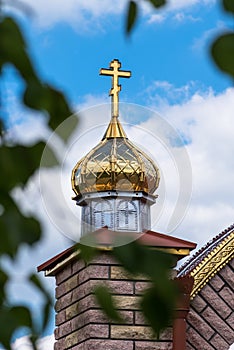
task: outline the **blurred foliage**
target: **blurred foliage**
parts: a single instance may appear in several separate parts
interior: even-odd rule
[[[232,0],[223,0],[223,7],[226,11],[231,13],[234,14],[234,1]]]
[[[220,70],[227,74],[232,78],[234,78],[234,30],[223,33],[216,38],[211,47],[211,55],[214,61]],[[234,0],[223,0],[222,3],[224,10],[231,15],[234,16]]]
[[[215,62],[220,69],[231,76],[234,77],[234,31],[222,35],[216,39],[212,46],[211,51],[213,57]]]
[[[23,188],[27,183],[30,177],[38,171],[45,143],[41,141],[31,146],[24,146],[16,144],[9,144],[5,135],[7,131],[7,124],[2,112],[0,119],[0,166],[1,170],[0,183],[0,253],[2,257],[6,255],[14,260],[19,249],[24,244],[32,245],[41,239],[41,227],[36,218],[24,215],[12,197],[12,191],[17,187]],[[5,16],[0,1],[0,74],[2,79],[4,68],[10,65],[17,71],[23,83],[24,89],[21,99],[23,106],[44,113],[48,119],[48,126],[66,141],[76,126],[74,121],[70,130],[56,129],[65,119],[73,114],[70,106],[63,94],[47,82],[42,81],[31,58],[28,47],[18,23],[13,17]],[[167,325],[171,317],[176,295],[175,287],[168,278],[168,271],[172,263],[167,255],[144,248],[134,243],[126,246],[115,248],[113,252],[115,256],[124,266],[128,272],[134,275],[145,274],[153,283],[152,287],[148,289],[142,300],[141,304],[146,317],[156,332]],[[6,349],[10,349],[10,342],[16,330],[22,327],[27,327],[31,333],[32,345],[36,348],[35,342],[37,337],[46,328],[52,302],[50,297],[37,277],[33,275],[29,277],[29,281],[43,293],[45,302],[42,312],[43,321],[41,327],[35,326],[30,310],[23,305],[11,305],[5,292],[8,279],[6,272],[0,267],[0,342]],[[222,33],[214,42],[211,48],[211,54],[216,65],[233,79],[234,75],[234,31],[231,30],[227,33]],[[102,306],[106,311],[110,318],[119,319],[120,316],[116,313],[112,298],[107,288],[101,285],[96,291],[96,296]],[[130,35],[139,17],[138,1],[130,0],[126,12],[126,22],[125,26],[126,34]],[[230,16],[234,16],[234,0],[222,0],[223,8]],[[166,4],[166,0],[144,0],[157,10]],[[51,149],[48,163],[43,166],[52,166],[57,164],[57,160]],[[95,252],[86,250],[83,254],[89,259]],[[5,107],[2,100],[1,108]],[[16,1],[15,6],[19,6]]]
[[[139,8],[138,9],[139,6],[137,1],[130,0],[128,3],[128,5],[126,13],[126,23],[125,28],[127,36],[129,34],[130,34],[136,23],[138,18]],[[166,0],[143,0],[146,2],[150,4],[153,8],[157,9],[165,5],[166,5]]]
[[[138,13],[138,8],[136,2],[132,1],[129,1],[129,6],[127,11],[126,24],[126,30],[127,34],[131,32],[136,21]]]
[[[113,297],[110,290],[106,286],[102,285],[98,285],[94,290],[95,295],[97,300],[99,304],[105,312],[108,318],[113,321],[119,323],[124,323],[124,321],[117,310],[117,308],[114,302]]]
[[[46,143],[42,141],[30,146],[25,146],[10,142],[6,137],[7,129],[7,121],[3,117],[3,101],[1,101],[0,146],[0,166],[1,170],[0,181],[0,191],[1,195],[0,202],[0,252],[1,256],[7,255],[14,260],[18,251],[23,244],[27,244],[31,246],[40,240],[42,234],[40,224],[36,218],[24,215],[12,197],[12,191],[16,188],[24,188],[31,176],[39,170],[41,159]],[[17,22],[14,18],[6,17],[2,13],[0,19],[0,72],[2,80],[4,68],[10,65],[17,71],[23,83],[24,89],[21,99],[24,106],[47,115],[48,121],[48,127],[57,132],[57,127],[68,117],[74,114],[62,93],[49,84],[42,81],[39,77],[29,53],[27,45]],[[45,329],[48,323],[52,302],[51,298],[35,275],[27,277],[31,283],[44,294],[44,306],[41,313],[42,319],[41,328],[33,319],[30,309],[22,305],[11,305],[5,292],[8,280],[8,276],[1,267],[0,272],[0,342],[6,349],[10,349],[11,340],[17,329],[27,327],[31,335],[32,346],[36,349],[36,339]],[[53,151],[47,147],[48,162],[42,166],[52,166],[58,163]],[[76,127],[73,120],[73,128],[65,133],[58,132],[65,142]]]
[[[33,328],[32,317],[30,312],[29,309],[23,306],[9,306],[11,307],[4,305],[1,306],[0,315],[0,339],[2,344],[7,350],[11,350],[10,343],[10,342],[12,338],[12,334],[14,334],[15,330],[20,328],[23,327]]]

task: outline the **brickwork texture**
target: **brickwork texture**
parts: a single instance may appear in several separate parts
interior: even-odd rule
[[[158,341],[155,339],[150,328],[145,321],[139,307],[139,302],[140,296],[145,288],[150,284],[141,277],[134,279],[126,273],[114,260],[108,253],[103,253],[96,258],[90,265],[86,265],[82,260],[74,260],[56,274],[56,303],[55,307],[56,313],[55,346],[55,350],[125,350],[172,350],[172,330],[170,327],[162,333]],[[93,289],[96,285],[104,283],[110,287],[117,307],[125,320],[125,324],[118,324],[110,322],[97,304],[93,293]],[[228,293],[224,289],[222,293]]]
[[[139,307],[140,296],[150,283],[141,277],[135,279],[127,274],[108,253],[104,253],[96,258],[91,264],[87,265],[81,260],[75,260],[71,262],[58,272],[56,276],[56,308],[55,350],[114,350],[172,350],[172,329],[169,328],[161,335],[159,341],[154,338],[150,328],[145,321]],[[233,260],[216,274],[204,288],[199,292],[191,303],[191,307],[187,320],[187,350],[228,350],[230,345],[234,343],[234,262]],[[117,307],[125,320],[125,324],[114,324],[104,314],[96,302],[92,289],[99,284],[106,284],[111,290]]]
[[[201,291],[197,295],[191,303],[191,306],[187,321],[187,350],[229,350],[230,345],[234,343],[234,260],[233,260],[219,271]]]

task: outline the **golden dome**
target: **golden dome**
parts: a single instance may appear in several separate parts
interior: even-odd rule
[[[101,142],[95,147],[84,157],[77,163],[72,172],[72,187],[77,196],[81,195],[85,193],[108,191],[114,190],[119,191],[143,191],[150,194],[154,193],[158,186],[160,177],[158,168],[150,158],[142,151],[132,143],[128,139],[117,117],[112,117],[111,121]]]
[[[101,68],[100,74],[112,77],[112,87],[110,91],[110,96],[112,96],[112,117],[102,141],[95,147],[83,158],[77,163],[72,172],[72,187],[77,196],[87,193],[117,190],[115,191],[142,191],[152,195],[159,185],[159,170],[152,160],[148,156],[129,141],[118,119],[119,111],[119,93],[122,87],[118,83],[118,78],[129,78],[132,72],[120,70],[122,64],[115,58],[110,64],[110,69]]]

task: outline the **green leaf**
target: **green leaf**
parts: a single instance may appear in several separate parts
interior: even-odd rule
[[[234,0],[223,0],[223,5],[225,10],[229,12],[234,13]]]
[[[215,62],[220,69],[226,73],[234,77],[234,33],[227,33],[217,38],[213,44],[211,48],[211,53]]]
[[[4,64],[10,63],[14,66],[25,81],[26,87],[24,97],[24,103],[29,107],[39,111],[49,112],[50,117],[49,124],[54,131],[66,118],[67,118],[73,114],[73,112],[70,108],[63,94],[47,84],[43,84],[40,80],[34,68],[30,57],[28,51],[26,43],[22,35],[19,27],[15,20],[9,17],[6,17],[0,23],[0,48],[1,52],[0,59],[0,70]],[[66,141],[74,129],[75,125],[71,128],[66,128],[66,130],[60,129],[60,134],[58,134]],[[78,121],[74,119],[73,124]]]
[[[61,92],[49,86],[48,85],[48,89],[50,96],[50,108],[46,111],[48,111],[50,115],[49,126],[54,130],[67,118],[73,115],[73,112],[68,105],[65,99],[65,98]],[[62,133],[59,135],[62,136]]]
[[[10,309],[10,312],[14,317],[16,321],[16,325],[17,323],[19,328],[21,326],[27,327],[31,327],[32,325],[32,321],[30,312],[28,308],[21,306],[15,306]]]
[[[7,146],[0,147],[0,166],[1,170],[0,183],[0,187],[2,191],[8,191],[12,189],[18,185],[25,185],[29,179],[39,167],[43,150],[44,150],[45,144],[44,142],[40,142],[30,147],[22,146],[7,147]]]
[[[17,23],[11,17],[5,17],[0,23],[0,47],[1,51],[0,60],[0,67],[7,63],[12,63],[18,70],[22,77],[26,80],[37,80],[37,76],[34,70],[29,57],[27,50],[26,44]]]
[[[29,107],[37,110],[46,111],[50,115],[49,126],[54,130],[67,118],[73,115],[73,111],[70,108],[62,93],[61,92],[46,84],[43,84],[38,81],[29,81],[24,95],[24,103]],[[63,129],[60,135],[61,137],[65,135]],[[70,136],[66,132],[66,137]]]
[[[29,340],[30,339],[33,350],[38,350],[37,346],[36,345],[37,339],[38,341],[38,336],[34,334],[32,334],[29,336]]]
[[[8,280],[8,275],[2,270],[0,270],[0,308],[5,298],[5,286]]]
[[[107,287],[100,285],[96,287],[94,291],[96,298],[99,304],[102,308],[106,314],[110,319],[119,323],[124,323],[124,321],[119,313],[116,309],[116,307],[114,304],[113,298],[111,294],[111,293]]]
[[[27,106],[36,110],[47,112],[50,116],[49,124],[54,131],[65,119],[73,114],[73,113],[62,93],[50,86],[46,84],[41,83],[34,69],[29,55],[27,51],[27,47],[18,25],[13,19],[8,17],[3,19],[0,23],[0,48],[1,52],[0,61],[0,69],[5,64],[9,63],[13,64],[25,81],[26,87],[24,97],[24,102]],[[73,128],[60,129],[60,134],[58,133],[64,140],[67,140],[71,133],[74,129],[75,125],[73,125]],[[75,124],[75,118],[72,123]]]
[[[12,257],[15,255],[18,249],[22,243],[26,243],[32,245],[40,239],[41,235],[41,230],[39,222],[35,219],[31,217],[26,217],[21,213],[16,205],[10,196],[3,193],[1,200],[4,207],[4,211],[1,216],[0,225],[0,233],[1,231],[0,240],[0,254],[7,254]]]
[[[157,250],[151,249],[140,244],[135,241],[131,242],[131,243],[115,247],[112,252],[115,256],[124,267],[126,269],[131,273],[136,274],[142,274],[147,276],[152,280],[157,280],[159,276],[168,276],[168,272],[173,265],[173,257],[166,253]]]
[[[133,242],[115,247],[114,246],[113,253],[114,255],[124,267],[126,269],[131,273],[133,274],[137,274],[142,272],[142,263],[144,259],[145,254],[144,247],[136,243],[136,241],[133,241]]]
[[[129,1],[127,13],[126,32],[128,34],[130,33],[134,26],[135,25],[138,13],[138,9],[137,4],[133,1]]]
[[[1,114],[0,117],[0,141],[3,136],[4,134],[4,131],[5,127],[4,122],[1,118]]]
[[[148,1],[156,8],[158,8],[164,6],[166,4],[166,0],[145,0]]]
[[[88,237],[88,234],[86,237],[84,235],[81,239],[80,242],[80,244],[76,245],[77,249],[80,249],[81,254],[81,258],[87,263],[91,262],[93,258],[94,258],[97,253],[97,248],[96,250],[95,245],[91,244],[92,245],[88,244],[85,243],[90,243],[90,241],[87,242],[86,238]]]
[[[155,286],[151,287],[144,294],[141,301],[141,306],[143,313],[145,317],[149,322],[152,328],[157,335],[165,328],[169,326],[171,322],[173,314],[175,303],[175,298],[168,298],[161,294]]]
[[[16,330],[22,327],[26,327],[31,328],[32,326],[32,321],[30,312],[28,308],[20,306],[15,306],[13,307],[2,307],[0,310],[0,343],[2,343],[5,348],[10,350],[11,349],[11,345],[10,345],[12,338],[13,335]]]

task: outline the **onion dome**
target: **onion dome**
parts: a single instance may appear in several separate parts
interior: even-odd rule
[[[84,157],[77,163],[72,172],[72,187],[76,195],[79,196],[85,193],[108,191],[142,191],[149,194],[153,194],[159,185],[159,169],[149,157],[141,150],[129,141],[117,117],[112,117],[111,121],[101,142],[95,147]]]
[[[122,87],[118,83],[118,78],[128,78],[132,75],[130,71],[120,70],[122,64],[115,58],[110,64],[110,69],[101,68],[100,74],[112,77],[112,87],[109,94],[112,98],[111,102],[112,110],[112,117],[107,129],[101,142],[95,147],[83,158],[77,163],[72,172],[72,187],[77,196],[81,196],[86,193],[110,191],[141,191],[153,195],[159,184],[159,170],[152,160],[148,156],[129,141],[118,119],[119,113],[119,93]]]

